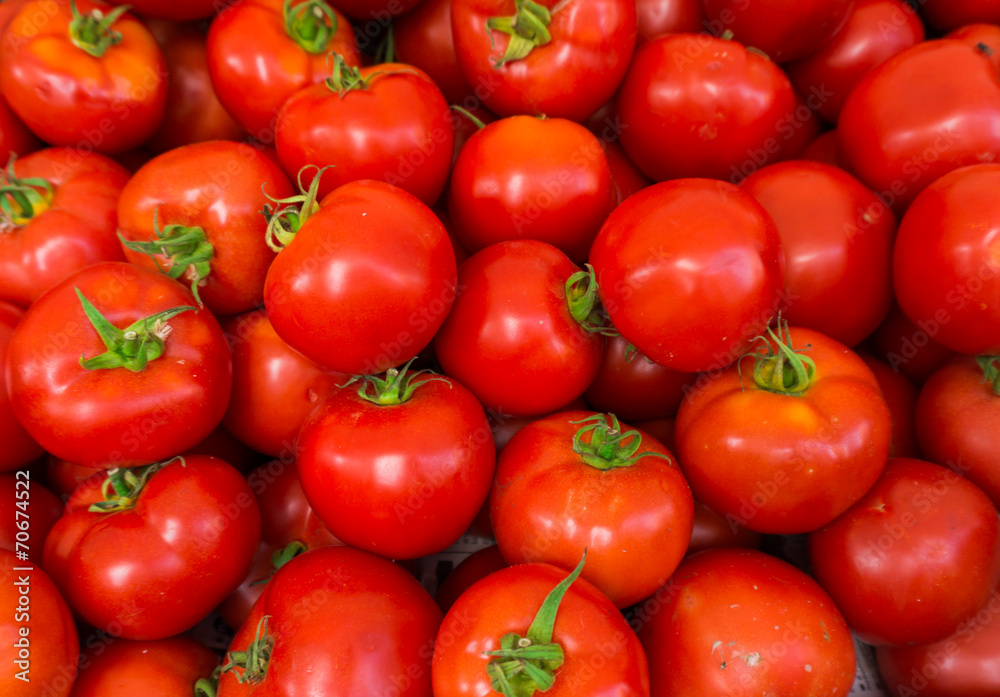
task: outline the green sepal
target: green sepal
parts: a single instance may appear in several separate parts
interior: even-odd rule
[[[54,188],[49,181],[39,177],[18,178],[14,170],[16,155],[12,153],[2,177],[2,185],[0,185],[0,229],[7,227],[22,227],[41,211],[48,207],[54,193]]]
[[[322,0],[308,0],[292,7],[292,0],[284,0],[283,12],[286,34],[308,53],[318,55],[326,52],[329,42],[337,32],[338,22],[336,14],[330,6]]]
[[[107,476],[101,487],[103,499],[90,505],[88,511],[93,512],[110,513],[132,509],[151,476],[173,462],[180,461],[182,467],[186,466],[186,462],[182,456],[177,456],[168,460],[136,468],[115,468],[107,470]]]
[[[426,382],[435,380],[446,382],[450,388],[451,382],[448,378],[437,375],[428,370],[408,372],[410,366],[415,359],[411,359],[400,368],[392,368],[386,371],[384,378],[377,375],[360,375],[354,376],[340,387],[346,387],[355,382],[361,382],[357,394],[366,401],[381,406],[390,406],[402,404],[409,400],[417,388]],[[431,375],[426,379],[414,383],[413,379],[421,375]]]
[[[809,387],[815,374],[816,368],[815,362],[809,357],[795,350],[792,344],[787,322],[781,320],[779,315],[777,335],[771,327],[767,328],[768,337],[760,336],[756,337],[767,342],[766,347],[758,351],[749,353],[754,357],[753,378],[759,388],[778,394],[797,396],[803,394]],[[775,343],[773,348],[768,338]]]
[[[77,9],[75,0],[70,0],[72,19],[69,24],[69,34],[71,42],[76,46],[95,58],[101,58],[107,50],[121,42],[123,38],[122,34],[112,29],[112,25],[125,13],[131,8],[127,5],[119,5],[106,14],[100,9],[96,8],[85,14],[81,14]]]
[[[267,626],[270,616],[265,615],[258,623],[254,640],[245,651],[227,652],[227,661],[221,668],[220,673],[233,672],[239,684],[249,683],[258,684],[265,679],[270,658],[273,651],[275,641],[273,635],[269,635]],[[235,674],[238,669],[241,673]]]
[[[214,247],[208,240],[204,229],[199,226],[190,227],[179,224],[171,224],[160,230],[157,207],[154,211],[153,225],[156,236],[145,242],[128,240],[119,232],[118,236],[122,244],[130,250],[145,253],[150,257],[161,271],[171,278],[176,280],[189,271],[191,282],[191,290],[198,304],[203,307],[199,292],[199,288],[203,281],[211,272],[211,262],[214,257]],[[169,269],[164,269],[156,258],[156,254],[161,254],[170,259]]]
[[[491,30],[506,34],[510,37],[508,45],[502,57],[493,61],[496,68],[508,62],[525,58],[535,48],[550,43],[552,38],[548,28],[551,22],[552,14],[549,9],[532,0],[515,0],[515,16],[490,17],[486,23],[486,32],[492,37]]]
[[[265,205],[261,213],[267,220],[266,241],[270,249],[276,253],[280,252],[290,243],[307,220],[319,210],[318,189],[322,174],[336,165],[331,165],[321,168],[315,165],[306,165],[298,172],[297,182],[300,193],[283,199],[276,199],[263,190],[266,185],[262,185],[262,192],[271,203]],[[316,173],[307,188],[303,183],[303,175],[315,169]]]
[[[294,558],[306,552],[310,549],[301,541],[294,541],[283,547],[273,552],[271,558],[272,563],[270,572],[267,577],[251,583],[250,586],[262,585],[268,583],[277,571]]]
[[[598,285],[594,268],[589,264],[585,264],[585,270],[570,275],[565,284],[565,291],[568,309],[573,319],[588,333],[595,333],[607,336],[617,336],[619,332],[609,325],[608,319],[603,307],[599,301],[598,292]]]
[[[573,451],[580,455],[587,465],[603,471],[612,469],[632,466],[642,458],[650,456],[664,459],[671,463],[671,458],[665,454],[649,451],[636,454],[641,446],[642,438],[638,430],[632,430],[622,433],[620,423],[615,415],[596,414],[571,424],[584,424],[573,436]],[[583,434],[592,433],[589,442],[584,442]]]
[[[976,358],[978,364],[983,371],[984,377],[984,381],[992,384],[992,389],[995,394],[1000,396],[1000,355],[983,355]]]

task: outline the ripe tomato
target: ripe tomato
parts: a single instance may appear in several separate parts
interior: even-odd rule
[[[32,0],[8,23],[0,48],[0,89],[13,110],[35,134],[51,145],[86,147],[103,153],[119,153],[142,144],[155,131],[163,114],[167,91],[167,67],[157,43],[143,23],[124,9],[91,0],[78,0],[74,3]]]
[[[173,0],[166,2],[158,0],[108,0],[116,5],[127,5],[133,10],[144,17],[165,19],[179,22],[209,18],[218,11],[227,9],[227,5],[233,0]]]
[[[599,297],[616,329],[645,356],[672,370],[688,372],[722,368],[742,356],[782,306],[783,262],[779,234],[771,218],[760,204],[733,185],[719,181],[684,179],[656,184],[628,198],[609,216],[591,248],[590,261],[596,273]]]
[[[11,109],[5,99],[0,94],[0,162],[8,162],[12,155],[26,155],[41,147],[41,143],[38,139],[24,124]]]
[[[505,560],[510,564],[544,562],[571,570],[586,549],[588,559],[582,575],[621,609],[650,595],[669,578],[686,551],[690,538],[694,512],[690,489],[670,452],[650,436],[618,422],[616,418],[587,411],[569,411],[534,421],[517,432],[500,454],[490,498],[490,513],[494,534]]]
[[[894,303],[887,316],[871,337],[871,346],[876,355],[885,360],[894,371],[901,373],[919,385],[952,357],[955,353],[933,340],[941,327],[937,320],[913,322],[900,310],[898,304]]]
[[[434,697],[477,697],[499,693],[512,695],[533,694],[532,687],[544,689],[547,697],[579,697],[583,695],[614,695],[618,697],[643,697],[649,694],[648,665],[640,644],[617,608],[589,582],[578,578],[580,566],[572,573],[546,563],[528,563],[502,569],[477,582],[458,598],[444,618],[434,645],[432,674]],[[542,658],[518,658],[518,647],[542,653]],[[517,691],[502,692],[499,676],[502,672]],[[522,667],[525,663],[531,666],[530,674]],[[516,677],[506,673],[513,666]],[[492,657],[488,652],[504,652]],[[512,656],[505,665],[504,656]]]
[[[271,265],[265,282],[264,299],[271,325],[282,340],[324,369],[355,375],[376,374],[405,363],[427,347],[454,303],[456,288],[455,257],[446,231],[432,211],[414,196],[390,184],[369,180],[347,183],[323,200],[321,209],[312,213]]]
[[[890,460],[880,480],[852,507],[827,526],[809,535],[809,553],[815,577],[833,598],[857,636],[868,644],[901,646],[927,644],[945,639],[984,605],[1000,579],[1000,524],[995,506],[979,487],[947,468],[913,459],[897,458]]]
[[[44,565],[77,615],[108,634],[141,641],[169,637],[192,628],[238,586],[251,567],[260,539],[260,514],[255,496],[241,474],[226,462],[209,456],[190,454],[140,469],[98,473],[81,485],[68,500],[65,513],[49,533],[44,553]],[[100,501],[95,501],[95,487],[99,487]]]
[[[198,443],[219,424],[225,411],[231,388],[231,355],[217,320],[206,310],[196,310],[193,296],[180,284],[158,273],[118,261],[90,265],[63,280],[33,304],[13,333],[7,353],[8,391],[16,416],[38,443],[55,456],[93,467],[127,467],[149,464],[172,456]]]
[[[879,385],[890,412],[892,425],[892,436],[889,451],[889,457],[920,457],[920,451],[917,441],[915,418],[918,390],[916,386],[905,374],[896,371],[883,360],[864,352],[858,351],[858,355],[872,371]]]
[[[209,74],[219,100],[240,126],[261,142],[273,145],[278,114],[284,103],[301,88],[324,81],[331,73],[331,54],[339,54],[348,65],[357,66],[361,63],[360,54],[350,22],[339,11],[323,0],[300,0],[294,3],[284,0],[240,0],[219,13],[210,25],[206,46]]]
[[[669,582],[638,608],[632,620],[650,662],[651,697],[701,697],[708,695],[809,695],[813,697],[831,697],[848,694],[855,678],[855,646],[846,622],[829,596],[813,579],[789,564],[756,550],[718,549],[698,553],[683,561]]]
[[[586,286],[576,275],[585,274],[563,252],[544,242],[529,239],[496,243],[471,256],[461,267],[458,276],[459,297],[435,338],[435,353],[444,372],[469,388],[486,408],[508,417],[538,416],[554,411],[583,394],[598,372],[604,341],[599,333],[585,329],[593,307],[593,286]]]
[[[967,24],[948,33],[945,38],[955,39],[963,41],[969,45],[975,47],[981,44],[986,45],[989,50],[987,54],[994,65],[1000,69],[1000,27],[996,24]]]
[[[398,695],[402,697],[431,697],[430,655],[442,614],[431,597],[407,571],[386,559],[349,547],[323,547],[298,556],[277,571],[230,645],[227,662],[236,664],[221,675],[217,697],[277,697],[292,694],[321,694],[325,697],[356,697],[360,695]]]
[[[466,80],[458,64],[452,31],[451,12],[451,0],[421,0],[417,7],[396,19],[392,24],[396,59],[401,63],[412,64],[429,75],[438,86],[449,104],[457,104],[473,94],[473,90]]]
[[[791,324],[814,329],[848,346],[855,346],[875,330],[889,311],[892,301],[892,249],[896,228],[896,217],[866,186],[839,168],[807,161],[790,161],[764,167],[742,181],[740,187],[765,208],[776,224],[785,254],[785,292],[790,302],[781,315]]]
[[[142,166],[125,185],[118,203],[120,234],[127,260],[147,269],[162,269],[172,278],[177,278],[190,285],[196,298],[216,314],[223,315],[247,311],[261,304],[266,274],[275,256],[267,241],[268,220],[260,211],[273,200],[290,197],[293,187],[276,163],[254,147],[230,141],[213,141],[189,145],[161,154]]]
[[[921,12],[929,24],[943,31],[949,31],[965,25],[976,23],[983,23],[996,25],[1000,24],[1000,7],[997,3],[990,0],[925,0],[919,4]]]
[[[118,196],[130,177],[128,171],[110,158],[96,153],[67,148],[47,148],[18,159],[3,175],[4,188],[0,197],[0,298],[27,307],[39,296],[67,275],[90,264],[105,261],[123,261],[124,257],[116,237]]]
[[[422,0],[333,0],[332,4],[339,10],[355,20],[374,20],[384,24],[394,17],[409,11]]]
[[[1000,254],[997,239],[1000,234],[1000,203],[995,194],[1000,182],[1000,163],[976,165],[957,169],[935,181],[918,196],[901,222],[893,253],[893,273],[896,296],[902,310],[913,322],[933,325],[938,329],[932,336],[935,341],[956,352],[968,354],[1000,354]]]
[[[487,107],[500,116],[528,115],[584,121],[610,99],[624,77],[634,50],[637,32],[636,0],[592,0],[566,3],[555,0],[452,0],[452,23],[456,54],[463,74]]]
[[[838,159],[838,149],[836,128],[824,132],[812,140],[801,153],[800,159],[818,162],[841,168]]]
[[[686,177],[704,177],[737,181],[743,177],[744,163],[760,166],[777,160],[784,144],[796,136],[796,98],[790,81],[776,64],[735,41],[698,34],[674,34],[660,36],[643,44],[637,51],[616,98],[621,127],[620,143],[631,161],[655,182]]]
[[[456,565],[440,584],[435,594],[435,600],[445,614],[460,596],[473,585],[493,572],[498,571],[508,566],[496,544],[492,544],[473,553]]]
[[[6,668],[0,675],[0,690],[3,694],[21,697],[68,697],[73,686],[79,654],[79,641],[71,613],[55,584],[43,569],[33,564],[18,560],[14,552],[0,548],[0,605],[8,614],[0,624],[0,659]]]
[[[762,542],[761,534],[727,520],[699,501],[694,501],[694,516],[691,539],[686,552],[687,557],[707,549],[729,547],[743,547],[753,549],[759,549]]]
[[[610,166],[597,138],[580,124],[561,118],[540,119],[530,116],[514,116],[491,123],[474,134],[459,151],[451,175],[448,196],[448,211],[458,239],[469,252],[474,253],[494,243],[516,239],[532,239],[546,242],[558,248],[577,264],[585,261],[594,238],[616,203]]]
[[[687,394],[677,415],[676,436],[677,455],[696,498],[730,521],[760,532],[786,534],[810,532],[830,522],[862,497],[878,479],[886,463],[891,436],[890,413],[874,376],[863,361],[841,344],[811,329],[779,327],[780,335],[769,330],[770,339],[761,338],[750,353],[717,375],[698,382]]]
[[[47,534],[63,513],[63,502],[38,481],[32,480],[28,470],[0,473],[0,548],[27,553],[27,560],[37,563],[41,563],[44,544]]]
[[[839,154],[845,167],[877,193],[884,203],[900,214],[926,186],[956,168],[1000,159],[1000,77],[996,68],[982,51],[955,39],[938,39],[923,42],[896,55],[869,71],[855,87],[843,106],[838,123]]]
[[[700,0],[637,0],[638,42],[648,41],[662,34],[671,33],[696,33],[706,28]]]
[[[0,453],[0,472],[7,472],[17,470],[43,454],[43,449],[35,442],[17,419],[7,391],[6,362],[7,349],[12,333],[24,314],[20,308],[0,300],[0,442],[5,443]]]
[[[617,141],[605,140],[601,138],[599,142],[604,151],[610,168],[617,201],[619,203],[635,193],[653,184],[652,180],[645,176],[627,157]]]
[[[345,386],[329,394],[306,418],[297,438],[297,465],[306,497],[325,526],[344,543],[390,558],[413,559],[444,551],[467,530],[486,499],[494,473],[495,452],[487,417],[472,393],[454,379],[418,372],[409,374],[406,367],[391,370],[384,378],[364,378],[358,386]]]

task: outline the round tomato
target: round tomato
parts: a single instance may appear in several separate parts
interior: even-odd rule
[[[451,12],[451,0],[421,0],[418,6],[393,22],[393,36],[396,59],[402,63],[412,64],[428,74],[438,86],[449,105],[459,103],[474,93],[466,80],[458,64],[452,31]]]
[[[858,351],[858,355],[872,371],[879,385],[890,412],[892,425],[892,437],[889,450],[889,457],[919,457],[920,450],[917,441],[915,415],[918,393],[918,388],[906,375],[895,370],[884,361],[867,353]]]
[[[694,516],[691,539],[686,553],[687,557],[707,549],[729,547],[741,547],[755,549],[759,549],[762,542],[762,535],[732,521],[727,520],[699,501],[694,501]]]
[[[973,47],[984,45],[989,49],[986,53],[996,67],[1000,70],[1000,24],[984,24],[978,23],[965,25],[948,33],[945,38],[961,40]]]
[[[873,351],[881,358],[887,362],[893,371],[901,373],[919,385],[952,357],[955,353],[933,340],[939,330],[939,324],[935,321],[915,323],[903,314],[897,303],[894,303],[885,319],[872,335],[871,344]]]
[[[24,124],[11,109],[6,100],[0,94],[0,162],[8,162],[12,156],[26,155],[41,147],[41,142]]]
[[[496,544],[492,544],[473,553],[456,565],[439,585],[435,594],[435,600],[443,612],[447,612],[459,597],[474,584],[492,573],[508,566]]]
[[[637,0],[638,42],[646,41],[667,33],[696,33],[703,30],[705,21],[700,0]]]
[[[6,388],[7,380],[5,368],[8,344],[15,328],[23,316],[23,310],[0,300],[0,442],[5,443],[0,453],[0,473],[17,470],[42,455],[44,451],[32,438],[17,419]]]

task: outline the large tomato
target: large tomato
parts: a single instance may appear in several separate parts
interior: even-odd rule
[[[47,148],[18,159],[3,175],[4,190],[0,198],[0,298],[26,307],[45,291],[69,274],[90,264],[105,261],[123,261],[124,257],[116,236],[118,198],[130,175],[125,168],[106,156],[73,148]]]
[[[8,344],[15,328],[23,316],[23,312],[20,308],[0,300],[0,372],[0,426],[0,442],[5,443],[0,453],[0,472],[15,471],[42,455],[44,451],[32,438],[17,419],[6,388],[7,380],[5,367]]]
[[[646,41],[666,33],[696,33],[703,30],[705,21],[700,0],[637,0],[638,42]]]
[[[906,375],[893,369],[888,363],[883,360],[864,352],[858,351],[858,355],[872,371],[879,385],[890,412],[892,425],[892,437],[889,450],[889,457],[919,457],[920,451],[917,440],[915,416],[918,394],[918,388]]]
[[[452,0],[452,27],[459,67],[477,95],[490,110],[502,116],[522,115],[560,117],[580,122],[588,118],[610,99],[621,82],[633,53],[637,34],[636,0],[589,0],[585,2],[560,2],[556,0]]]
[[[782,308],[783,259],[778,229],[763,207],[738,188],[725,182],[684,178],[654,185],[625,200],[608,218],[591,247],[590,261],[597,275],[598,293],[614,327],[645,356],[673,370],[689,372],[723,368],[745,353],[755,338]]]
[[[457,104],[474,94],[473,90],[466,80],[458,64],[452,31],[451,12],[451,0],[422,0],[416,8],[393,21],[393,36],[397,61],[412,64],[427,73],[438,86],[449,104]]]
[[[110,635],[139,640],[167,638],[192,628],[239,585],[251,567],[260,538],[260,514],[256,498],[242,475],[229,464],[216,458],[191,453],[139,469],[96,474],[80,486],[68,500],[65,514],[53,528],[45,542],[44,565],[77,615]]]
[[[6,28],[0,47],[0,89],[13,110],[36,135],[52,145],[74,146],[109,153],[119,153],[142,144],[156,130],[163,115],[167,91],[167,69],[163,54],[151,33],[140,20],[124,10],[93,0],[79,0],[75,3],[34,0],[23,7]]]
[[[119,261],[90,265],[63,280],[33,304],[15,330],[8,347],[7,366],[8,391],[15,414],[35,440],[55,456],[93,467],[126,467],[149,464],[172,456],[197,444],[220,423],[228,402],[232,381],[230,352],[217,320],[206,310],[197,310],[193,296],[181,284],[163,275]]]
[[[899,646],[927,644],[945,639],[984,605],[1000,579],[1000,527],[995,506],[980,488],[947,468],[914,459],[896,458],[890,460],[880,480],[853,506],[827,526],[809,535],[809,553],[815,577],[833,598],[857,636],[868,644]]]
[[[846,622],[829,596],[814,580],[788,563],[754,550],[716,549],[696,554],[683,561],[668,583],[638,607],[632,619],[650,661],[651,697],[704,697],[708,695],[808,695],[812,697],[835,697],[848,694],[855,678],[855,646]]]
[[[183,635],[164,639],[140,642],[117,638],[106,642],[96,641],[82,652],[79,672],[71,697],[104,697],[115,694],[140,694],[149,697],[190,697],[195,694],[194,687],[199,680],[208,679],[219,661],[215,652],[192,638]]]

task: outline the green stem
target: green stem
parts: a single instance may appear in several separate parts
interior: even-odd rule
[[[515,0],[515,14],[511,16],[500,16],[488,18],[485,29],[492,39],[491,31],[497,31],[510,37],[506,51],[501,58],[494,61],[494,65],[499,68],[508,62],[523,59],[535,48],[550,43],[552,38],[548,29],[553,15],[546,7],[532,0]]]
[[[484,122],[476,116],[464,108],[458,105],[450,105],[451,110],[455,111],[469,120],[480,130],[484,128],[485,126]]]
[[[267,221],[266,240],[269,248],[277,254],[290,243],[307,220],[319,210],[318,189],[322,174],[336,165],[331,165],[321,168],[315,165],[307,165],[298,172],[297,180],[300,193],[283,199],[275,199],[264,191],[264,195],[274,206],[266,203],[261,213]],[[316,173],[307,188],[303,184],[303,175],[315,169]]]
[[[284,547],[277,550],[271,556],[272,567],[267,577],[254,582],[249,585],[253,586],[267,584],[277,571],[294,558],[306,552],[309,548],[303,543],[299,541],[293,541]]]
[[[562,664],[565,658],[562,646],[552,641],[553,630],[559,607],[570,586],[581,574],[586,558],[586,549],[581,560],[574,570],[547,595],[526,633],[523,637],[515,633],[508,633],[500,639],[500,649],[483,653],[491,658],[486,669],[491,681],[492,688],[506,697],[530,697],[537,691],[545,692],[552,688],[555,682],[555,672]]]
[[[221,675],[221,666],[214,669],[210,677],[197,680],[194,686],[194,697],[217,697],[219,679]]]
[[[598,286],[594,269],[590,264],[586,264],[586,270],[574,273],[566,280],[565,289],[567,304],[570,314],[583,329],[589,333],[597,333],[607,336],[615,336],[619,333],[614,328],[607,326],[607,318],[598,298]]]
[[[390,22],[386,30],[384,37],[376,50],[375,57],[375,64],[393,63],[396,62],[394,35],[394,23]]]
[[[451,387],[451,383],[446,377],[435,375],[428,370],[424,370],[408,373],[408,369],[415,359],[411,359],[400,368],[392,368],[386,371],[384,378],[374,375],[354,376],[340,387],[345,387],[356,381],[362,382],[356,394],[366,401],[381,406],[389,406],[402,404],[410,399],[417,387],[429,381],[444,381]],[[413,381],[417,376],[431,374],[429,378],[417,382]],[[375,391],[369,394],[369,388]]]
[[[69,27],[70,40],[76,46],[94,57],[99,58],[111,47],[116,45],[122,41],[123,35],[110,27],[129,9],[129,5],[119,5],[106,14],[101,10],[96,8],[85,14],[81,14],[77,9],[75,0],[71,0],[70,4],[72,17]]]
[[[283,16],[287,35],[308,53],[318,55],[325,52],[330,41],[337,31],[338,23],[336,14],[330,6],[322,0],[308,0],[292,7],[292,0],[284,0]]]
[[[265,679],[269,662],[274,646],[274,637],[268,633],[267,626],[269,616],[264,615],[258,624],[254,640],[245,651],[231,652],[227,654],[227,662],[221,668],[222,673],[239,670],[243,671],[236,675],[237,682],[241,684],[247,683],[258,684]]]
[[[101,487],[103,500],[94,503],[87,509],[91,512],[110,513],[132,509],[151,476],[173,462],[179,461],[183,467],[187,465],[183,457],[177,456],[168,460],[137,468],[115,468],[107,470],[107,477]]]
[[[142,372],[150,361],[158,359],[165,351],[165,340],[172,330],[167,322],[175,316],[186,311],[198,309],[192,306],[180,306],[159,312],[139,320],[123,330],[112,325],[90,302],[75,285],[74,288],[88,319],[101,338],[107,349],[105,353],[86,359],[81,354],[80,365],[87,370],[125,368],[133,372]]]
[[[992,389],[995,394],[1000,396],[1000,356],[994,355],[986,355],[975,358],[983,371],[985,382],[992,384]]]
[[[49,208],[55,189],[49,181],[38,177],[21,179],[17,177],[14,168],[16,156],[12,154],[7,167],[0,180],[0,227],[23,227],[40,213]]]
[[[573,436],[573,451],[579,454],[586,464],[602,471],[634,465],[640,459],[647,456],[660,457],[670,462],[670,457],[664,454],[649,451],[638,453],[642,440],[640,433],[636,429],[621,433],[621,426],[615,414],[597,414],[572,424],[585,424]],[[586,433],[590,433],[589,441],[584,442],[583,437]]]
[[[800,395],[809,388],[816,370],[815,362],[803,353],[797,352],[793,348],[787,323],[778,318],[778,335],[769,326],[767,330],[770,340],[762,336],[758,338],[768,341],[766,349],[754,355],[755,359],[753,375],[756,384],[762,389],[779,394]]]

